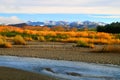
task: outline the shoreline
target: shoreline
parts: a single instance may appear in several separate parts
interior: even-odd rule
[[[38,80],[59,80],[54,77],[52,77],[38,73],[27,71],[19,69],[8,67],[0,66],[0,80],[33,80],[31,79]],[[16,74],[17,72],[17,76]]]
[[[83,76],[85,80],[89,78],[89,79],[96,78],[96,80],[99,79],[104,79],[102,78],[108,79],[109,77],[115,79],[119,79],[119,75],[118,74],[116,74],[120,72],[119,69],[120,71],[120,66],[99,64],[94,64],[81,62],[65,61],[61,60],[63,61],[55,60],[44,59],[34,58],[20,57],[6,56],[1,56],[1,62],[0,60],[2,66],[6,66],[15,68],[20,69],[31,71],[36,73],[40,73],[44,75],[47,75],[51,77],[53,76],[55,78],[59,80],[59,79],[62,80],[70,79],[71,80],[80,80]],[[103,77],[101,77],[102,75]],[[6,64],[3,64],[4,63]],[[90,74],[92,75],[89,75]],[[106,74],[108,75],[105,75]]]
[[[14,47],[12,48],[0,48],[0,55],[13,56],[24,57],[28,57],[41,58],[46,59],[59,60],[74,61],[83,62],[94,63],[107,64],[120,65],[120,54],[118,53],[95,53],[89,52],[94,49],[88,48],[83,48],[79,47],[81,48],[71,47],[74,45],[70,43],[68,43],[50,42],[46,43],[48,42],[39,42],[39,44],[37,44],[38,42],[35,43],[30,43],[27,45],[14,45]],[[100,47],[103,45],[99,46]]]
[[[63,51],[60,55],[59,53],[57,55],[57,52],[60,52],[58,51],[56,51],[52,52],[54,51],[50,51],[46,52],[44,49],[45,52],[43,53],[39,53],[39,55],[37,54],[31,54],[33,53],[25,54],[26,53],[21,54],[17,53],[17,52],[21,51],[23,52],[27,52],[22,49],[18,50],[14,50],[13,52],[15,52],[18,54],[14,54],[10,53],[11,51],[10,49],[9,53],[4,53],[0,53],[1,56],[10,56],[25,57],[40,58],[45,59],[60,60],[72,61],[83,62],[92,63],[103,64],[107,64],[120,65],[120,58],[119,60],[120,56],[119,54],[109,53],[103,53],[105,54],[101,53],[82,53],[84,52],[80,53],[63,53]],[[6,52],[7,51],[6,49],[2,50]],[[31,51],[30,49],[29,51]],[[49,54],[46,54],[47,53]],[[63,56],[60,56],[61,55]]]
[[[112,64],[103,64],[105,63],[101,64],[103,63],[90,62],[86,62],[76,61],[68,60],[56,59],[43,58],[37,57],[24,56],[19,56],[7,55],[0,55],[0,56],[5,57],[12,57],[25,58],[32,58],[45,60],[53,60],[62,61],[75,62],[85,63],[90,64],[88,63],[92,64],[101,65],[102,66],[103,65],[108,66],[106,65],[111,66],[120,66],[120,65]],[[0,67],[1,67],[1,66],[0,65]],[[3,67],[4,67],[4,66],[3,65]],[[9,67],[8,66],[8,68],[9,68]],[[16,69],[16,68],[15,67],[15,69]]]

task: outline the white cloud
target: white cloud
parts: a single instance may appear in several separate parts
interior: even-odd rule
[[[10,1],[6,0],[0,0],[0,13],[86,13],[99,14],[97,13],[102,14],[120,14],[120,0],[114,0],[116,1],[112,0],[8,0]]]
[[[93,16],[91,17],[98,18],[107,18],[110,19],[108,18],[116,19],[120,19],[120,15],[108,15],[104,16]]]
[[[10,16],[12,17],[0,17],[0,24],[14,24],[18,23],[22,23],[25,22],[21,20],[15,16]]]
[[[17,9],[13,9],[15,8],[8,9],[6,10],[4,6],[2,10],[1,8],[1,13],[26,13],[30,14],[35,13],[76,13],[80,14],[78,13],[83,14],[120,14],[120,11],[118,11],[118,8],[110,8],[110,9],[107,7],[41,7],[33,6],[35,7],[28,6],[26,7],[21,7]]]
[[[5,5],[5,7],[7,3],[7,5],[22,6],[54,6],[52,7],[59,6],[75,6],[73,7],[78,6],[95,6],[93,5],[102,6],[111,6],[115,7],[117,4],[117,7],[120,3],[119,4],[120,1],[118,0],[112,1],[114,0],[63,0],[65,1],[59,0],[9,0],[11,1],[5,0],[0,0],[1,4],[1,5]]]

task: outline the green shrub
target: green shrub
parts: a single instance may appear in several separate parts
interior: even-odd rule
[[[64,34],[57,34],[55,37],[59,39],[65,39],[69,38],[69,36]]]
[[[20,33],[13,31],[9,32],[1,32],[0,34],[4,36],[10,37],[14,37],[15,35],[19,35]]]
[[[120,39],[120,34],[116,34],[115,37],[118,39]]]

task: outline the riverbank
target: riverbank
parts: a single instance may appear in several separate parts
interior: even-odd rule
[[[43,58],[49,59],[62,60],[74,61],[87,62],[94,63],[109,64],[120,65],[120,54],[118,53],[94,53],[90,52],[94,49],[88,48],[81,48],[73,47],[74,43],[67,43],[51,42],[28,42],[28,45],[14,45],[13,48],[0,48],[0,55],[4,55],[17,56],[32,57]],[[96,46],[98,47],[102,47],[102,45],[100,46]]]
[[[4,67],[0,67],[0,80],[58,80],[44,75],[39,74],[26,71],[12,68]]]
[[[110,79],[115,80],[119,80],[120,78],[120,66],[114,65],[99,64],[91,63],[80,62],[72,61],[56,60],[44,59],[38,58],[24,57],[8,56],[0,56],[0,66],[4,66],[14,68],[23,70],[33,72],[42,74],[46,75],[51,76],[59,80],[108,80]],[[32,79],[29,80],[34,80],[34,75]],[[11,76],[15,76],[14,74]],[[15,74],[17,75],[20,73]],[[54,80],[53,78],[52,80]]]

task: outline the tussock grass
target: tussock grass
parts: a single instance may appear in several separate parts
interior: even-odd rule
[[[2,40],[0,37],[0,45],[4,44],[3,38]]]
[[[12,46],[10,42],[5,42],[4,45],[5,48],[12,48]]]
[[[27,41],[32,41],[34,40],[30,37],[24,37],[24,40]]]
[[[38,36],[38,41],[39,41],[43,42],[46,41],[44,36]]]
[[[86,42],[82,41],[78,41],[76,47],[85,47],[90,48],[94,48],[94,44],[89,44]]]
[[[0,48],[11,48],[12,46],[10,42],[5,42],[7,41],[0,38]]]
[[[26,43],[26,42],[22,36],[20,35],[16,35],[14,38],[14,44],[21,45],[25,45]]]
[[[92,52],[101,53],[120,53],[120,46],[114,45],[106,45],[101,48],[93,50]]]

